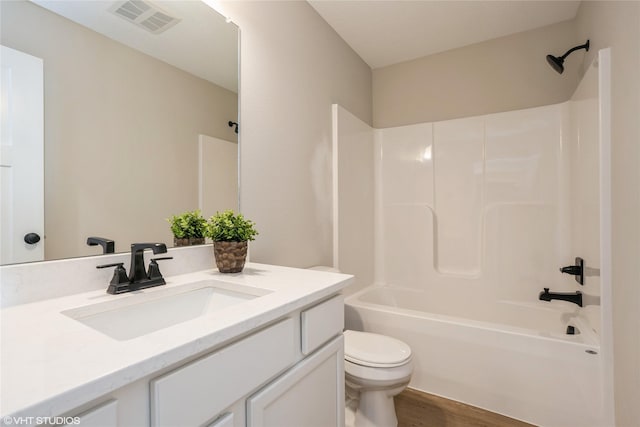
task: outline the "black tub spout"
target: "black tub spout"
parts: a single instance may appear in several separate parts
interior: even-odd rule
[[[581,291],[577,291],[573,293],[563,293],[549,292],[549,288],[544,288],[544,291],[539,293],[539,300],[547,301],[556,300],[561,300],[571,302],[581,307],[583,306],[582,295]]]

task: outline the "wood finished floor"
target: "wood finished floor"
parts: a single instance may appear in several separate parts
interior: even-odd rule
[[[532,425],[524,422],[462,403],[454,401],[412,389],[407,389],[395,398],[395,404],[398,421],[398,427],[532,427]]]

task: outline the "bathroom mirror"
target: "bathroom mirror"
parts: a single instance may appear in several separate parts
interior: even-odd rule
[[[45,250],[41,258],[12,260],[3,258],[2,264],[102,254],[101,246],[87,246],[87,237],[96,236],[115,240],[115,252],[128,252],[132,242],[165,242],[172,247],[173,237],[166,219],[172,215],[202,207],[206,217],[218,210],[238,208],[237,134],[229,122],[238,122],[238,28],[205,3],[198,1],[65,1],[19,0],[0,3],[1,44],[16,51],[42,59],[43,79],[43,171],[35,167],[28,174],[44,181],[43,230],[17,229],[11,237],[29,252],[31,247],[22,238],[32,231],[43,234],[37,245]],[[2,220],[21,218],[23,213],[8,214],[6,186],[11,182],[3,166]],[[14,183],[13,195],[22,197],[30,183]],[[5,237],[10,234],[4,226],[1,252],[8,253]],[[3,121],[7,93],[3,86]],[[8,75],[3,62],[3,85]],[[9,158],[3,150],[3,164]]]

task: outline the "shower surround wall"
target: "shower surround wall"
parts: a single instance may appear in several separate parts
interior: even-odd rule
[[[374,130],[341,107],[334,105],[335,136],[334,187],[337,196],[334,208],[334,265],[361,278],[359,288],[373,282],[369,279],[374,269],[373,283],[443,293],[455,298],[455,304],[478,304],[482,301],[506,300],[535,301],[544,287],[561,292],[583,291],[589,305],[583,309],[592,321],[594,329],[599,330],[599,197],[597,77],[595,82],[581,85],[572,101],[548,106],[453,120]],[[585,259],[587,274],[584,286],[579,286],[572,276],[559,273],[559,267],[573,264],[576,255]],[[371,234],[375,242],[374,263],[370,261]],[[374,150],[373,156],[366,154],[368,143]]]
[[[422,289],[442,286],[446,283],[462,286],[457,304],[476,304],[484,299],[535,300],[544,286],[559,291],[578,290],[576,282],[558,272],[558,266],[572,264],[576,254],[571,253],[570,200],[570,148],[568,144],[569,112],[567,103],[549,106],[447,121],[376,130],[376,147],[381,185],[378,189],[377,233],[379,240],[380,281],[387,285]]]
[[[581,290],[594,297],[599,297],[599,238],[597,77],[584,77],[596,81],[582,84],[572,101],[548,106],[453,120],[374,130],[341,107],[334,104],[334,170],[335,205],[334,265],[360,278],[358,288],[373,282],[384,285],[452,293],[456,304],[477,304],[482,300],[504,299],[536,302],[538,294],[545,287],[562,292]],[[559,273],[559,267],[573,264],[576,256],[583,257],[589,270],[584,287],[580,287],[571,276]],[[597,329],[599,321],[598,305],[585,308]],[[372,238],[375,242],[374,263],[370,251]],[[373,155],[367,154],[368,147],[373,147]]]
[[[546,287],[553,291],[568,292],[579,290],[584,293],[585,307],[581,310],[596,331],[600,333],[600,223],[598,74],[596,67],[591,67],[570,101],[566,103],[468,118],[374,130],[377,168],[376,239],[376,281],[385,285],[427,290],[433,295],[448,295],[455,300],[443,300],[442,304],[479,304],[483,301],[507,300],[536,301],[539,292]],[[576,256],[584,257],[586,268],[584,286],[579,286],[572,276],[559,273],[559,267],[573,264]]]

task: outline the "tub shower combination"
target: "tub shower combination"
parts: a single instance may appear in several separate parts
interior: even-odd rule
[[[401,339],[412,348],[415,370],[408,386],[542,426],[599,426],[611,424],[611,367],[608,343],[607,304],[600,305],[601,294],[607,300],[606,276],[601,276],[601,206],[600,85],[599,74],[605,67],[601,51],[599,66],[590,66],[570,102],[476,117],[382,129],[372,129],[339,106],[334,106],[334,186],[335,204],[334,265],[360,279],[359,290],[345,300],[347,329],[378,333]],[[373,161],[357,154],[374,146]]]

